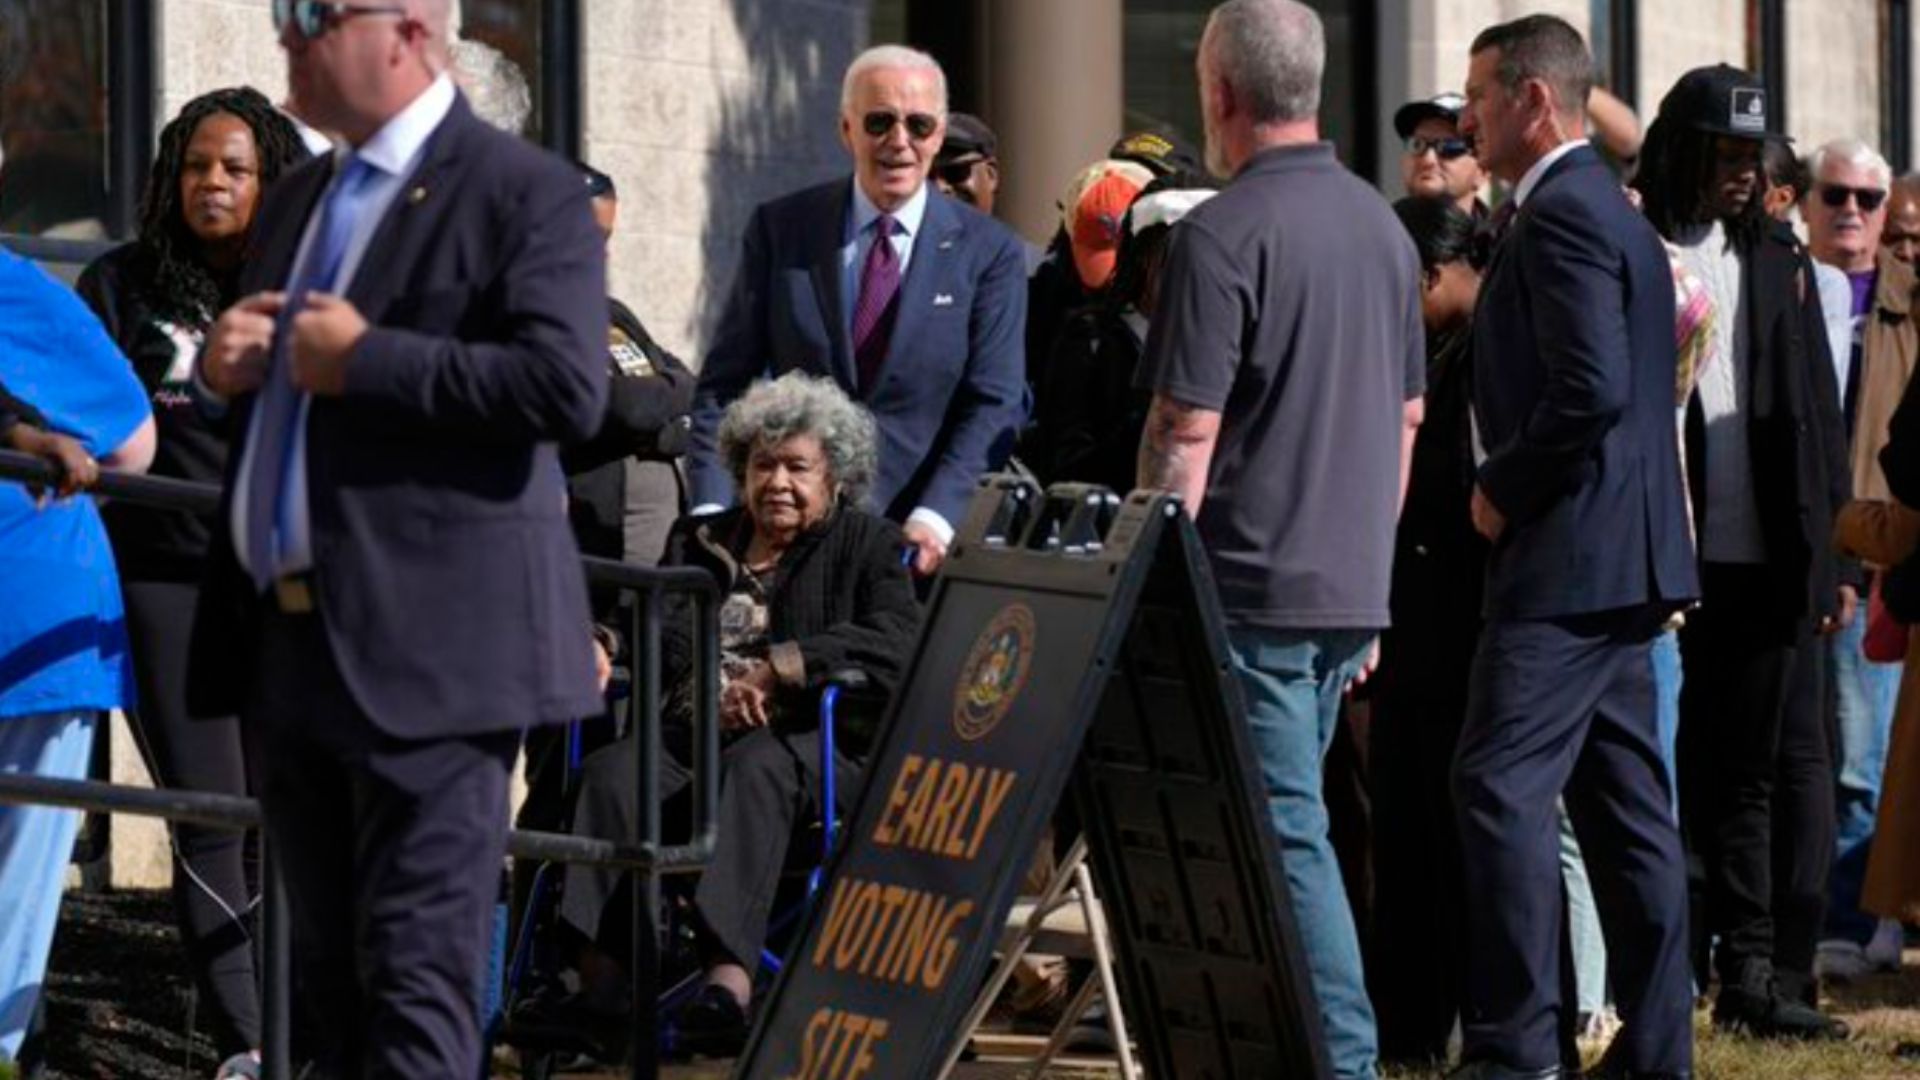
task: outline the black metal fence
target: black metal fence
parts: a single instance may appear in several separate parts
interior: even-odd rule
[[[630,845],[555,833],[513,830],[506,849],[511,858],[612,867],[638,874],[633,913],[633,1026],[631,1076],[657,1076],[659,1043],[655,1003],[660,990],[659,876],[697,872],[710,860],[715,840],[719,774],[717,590],[709,574],[690,568],[645,568],[584,556],[584,572],[591,583],[624,591],[633,599],[628,626],[634,692],[627,697],[629,729],[637,732],[641,817],[640,844]],[[686,844],[662,844],[659,808],[661,624],[663,597],[679,592],[694,600],[695,749],[692,835]],[[98,813],[135,815],[235,830],[256,829],[263,823],[260,803],[250,798],[177,789],[151,789],[23,775],[0,775],[0,803],[58,806]],[[263,956],[261,965],[264,1075],[270,1080],[292,1077],[290,1046],[290,951],[286,899],[266,846],[263,842]],[[219,490],[211,485],[102,470],[95,496],[208,515],[218,506]],[[0,449],[0,480],[51,486],[58,479],[54,467],[29,455]]]

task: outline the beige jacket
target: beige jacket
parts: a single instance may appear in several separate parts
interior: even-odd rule
[[[1888,425],[1920,356],[1920,329],[1916,329],[1913,307],[1916,279],[1913,269],[1882,250],[1877,254],[1878,277],[1872,310],[1864,328],[1863,359],[1851,452],[1854,498],[1884,502],[1892,499],[1877,458],[1888,439]]]

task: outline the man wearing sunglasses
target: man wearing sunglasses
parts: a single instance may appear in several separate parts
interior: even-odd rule
[[[1851,350],[1844,383],[1844,405],[1849,428],[1852,495],[1859,499],[1887,501],[1891,496],[1878,458],[1889,437],[1889,423],[1920,357],[1920,336],[1913,317],[1920,309],[1914,270],[1883,245],[1892,175],[1886,159],[1857,139],[1835,139],[1815,149],[1808,162],[1812,183],[1802,206],[1814,257],[1844,272],[1851,286]],[[1868,661],[1863,652],[1865,625],[1847,627],[1830,642],[1836,709],[1837,840],[1819,965],[1824,975],[1840,979],[1856,977],[1872,969],[1897,970],[1902,949],[1898,923],[1877,920],[1862,910],[1861,900],[1902,666]]]
[[[844,76],[839,128],[853,163],[853,176],[797,192],[759,207],[746,231],[736,283],[701,371],[694,409],[689,472],[695,510],[728,506],[735,497],[728,471],[715,452],[720,414],[755,381],[796,370],[832,378],[873,413],[886,448],[870,498],[874,509],[901,523],[919,575],[936,571],[980,476],[1003,465],[1029,404],[1025,378],[1026,257],[1020,239],[1005,226],[933,188],[927,181],[947,129],[946,82],[936,60],[901,46],[877,46],[856,57]]]
[[[479,992],[506,833],[508,774],[525,728],[599,713],[585,589],[568,523],[557,446],[593,435],[607,400],[604,248],[577,171],[568,163],[478,120],[448,75],[450,0],[339,3],[281,0],[273,6],[295,111],[340,139],[337,151],[285,176],[260,216],[240,295],[211,329],[195,375],[237,440],[193,639],[188,694],[195,714],[238,713],[259,739],[266,833],[290,894],[303,990],[325,1039],[310,1048],[334,1075],[463,1077],[480,1071]]]
[[[1445,197],[1453,200],[1460,209],[1478,219],[1484,219],[1488,210],[1480,195],[1487,179],[1470,142],[1459,133],[1458,122],[1466,101],[1459,94],[1448,92],[1426,99],[1409,102],[1396,110],[1393,119],[1396,132],[1403,141],[1402,176],[1407,195],[1422,197]]]

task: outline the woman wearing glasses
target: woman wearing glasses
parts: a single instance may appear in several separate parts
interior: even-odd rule
[[[78,289],[133,366],[150,397],[160,436],[152,474],[218,485],[225,471],[227,439],[205,419],[191,396],[191,368],[212,318],[235,299],[235,284],[248,253],[256,211],[267,187],[307,155],[296,129],[257,91],[244,87],[211,92],[192,101],[164,129],[144,197],[138,239],[101,257],[83,272]],[[189,635],[209,533],[208,519],[187,513],[112,502],[102,512],[120,569],[139,697],[133,728],[150,772],[162,786],[232,794],[247,794],[245,763],[237,720],[195,721],[187,716],[185,681]],[[260,1040],[260,1017],[250,945],[250,912],[257,896],[239,832],[183,824],[174,827],[176,914],[215,1045],[225,1055],[239,1055],[221,1074],[246,1069]]]

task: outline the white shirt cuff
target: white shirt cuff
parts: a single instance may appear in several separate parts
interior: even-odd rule
[[[922,506],[912,510],[907,519],[907,523],[919,523],[932,530],[943,546],[951,546],[954,534],[954,528],[943,515],[927,507]]]
[[[697,505],[689,512],[689,516],[703,516],[718,513],[728,508],[722,504],[709,502]]]

